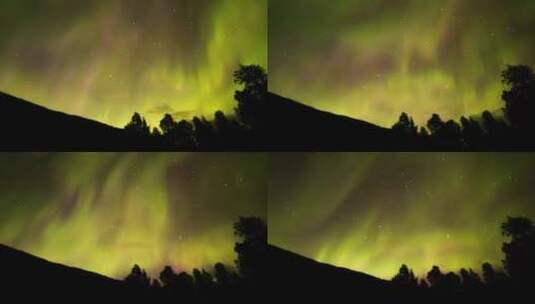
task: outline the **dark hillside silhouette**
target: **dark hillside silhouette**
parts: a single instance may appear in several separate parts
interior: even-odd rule
[[[336,302],[348,299],[359,299],[368,303],[516,303],[532,297],[534,265],[533,258],[535,251],[535,227],[529,219],[509,216],[501,227],[503,234],[510,240],[503,244],[502,250],[505,255],[503,262],[505,270],[496,270],[490,263],[483,263],[480,272],[463,268],[457,273],[452,271],[444,272],[436,265],[431,268],[424,277],[418,278],[408,266],[403,264],[396,275],[390,281],[384,280],[356,271],[318,262],[272,245],[268,245],[268,260],[272,267],[269,273],[269,285],[272,302],[277,303],[287,301],[301,302],[318,301]]]
[[[53,151],[72,150],[79,151],[106,150],[110,151],[125,150],[149,149],[158,145],[158,140],[150,137],[134,134],[125,130],[109,126],[92,120],[55,111],[0,92],[0,112],[2,116],[0,127],[3,131],[0,137],[0,150],[12,150],[35,151],[48,150]]]
[[[170,114],[165,114],[157,126],[149,126],[140,113],[135,113],[122,130],[87,119],[50,110],[5,94],[0,94],[0,109],[5,117],[0,123],[4,131],[0,139],[2,143],[1,150],[8,150],[145,151],[368,151],[535,151],[535,139],[532,135],[535,131],[535,75],[530,67],[520,65],[507,67],[502,74],[502,80],[506,88],[502,95],[505,107],[497,112],[484,111],[479,117],[461,117],[458,122],[452,119],[444,121],[438,113],[433,114],[424,126],[417,126],[408,113],[402,113],[392,128],[384,128],[364,121],[319,110],[268,91],[268,76],[263,67],[256,65],[241,65],[233,74],[235,84],[241,87],[233,94],[237,104],[233,113],[216,112],[210,117],[195,117],[190,120],[177,120]]]
[[[268,257],[270,265],[274,265],[269,272],[269,287],[272,291],[269,296],[273,303],[281,303],[288,300],[301,301],[337,301],[343,299],[348,299],[356,297],[362,299],[373,299],[373,303],[384,303],[395,300],[398,295],[390,282],[363,273],[318,262],[297,254],[269,244],[268,249]]]
[[[7,303],[6,299],[16,299],[21,302],[38,297],[42,299],[54,299],[60,302],[79,299],[103,302],[108,299],[117,300],[128,296],[127,290],[122,282],[101,275],[76,268],[54,263],[0,244],[0,267],[2,271],[1,292],[0,297],[2,302]]]
[[[265,127],[264,142],[267,149],[278,150],[304,150],[323,151],[352,150],[388,150],[403,149],[405,142],[397,140],[389,129],[380,127],[367,122],[319,110],[273,93],[268,93],[265,106],[259,109],[257,114],[264,123]]]
[[[255,217],[240,217],[235,225],[237,262],[237,267],[216,263],[212,269],[193,269],[192,273],[182,272],[178,273],[170,266],[165,266],[157,278],[151,279],[139,265],[134,265],[130,273],[122,280],[116,280],[102,275],[52,262],[0,244],[0,268],[2,272],[0,299],[1,303],[9,303],[6,299],[14,299],[22,303],[37,299],[42,302],[65,303],[154,303],[212,303],[216,301],[239,303],[257,302],[264,289],[259,277],[266,277],[261,271],[265,265],[265,258],[267,230],[264,221]]]
[[[267,230],[264,222],[257,218],[240,218],[234,227],[238,241],[235,247],[237,255],[236,268],[218,263],[212,269],[194,269],[191,273],[175,271],[171,266],[165,266],[157,278],[150,278],[140,266],[134,265],[130,274],[120,281],[80,269],[51,262],[0,244],[0,266],[3,271],[1,299],[5,302],[7,298],[24,302],[37,296],[40,301],[69,302],[74,301],[136,303],[211,303],[215,302],[250,303],[274,303],[327,301],[334,302],[350,299],[356,299],[370,303],[492,303],[496,302],[515,303],[532,295],[534,265],[532,261],[535,245],[535,227],[530,219],[514,217],[506,220],[501,228],[506,240],[501,248],[504,254],[503,270],[495,269],[490,263],[483,263],[480,271],[462,268],[457,272],[444,272],[437,264],[419,279],[407,265],[402,265],[392,280],[383,280],[364,273],[319,262],[272,245],[267,245]]]

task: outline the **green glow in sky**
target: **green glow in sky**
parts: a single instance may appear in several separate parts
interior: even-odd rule
[[[534,217],[533,188],[535,160],[531,154],[439,153],[380,153],[376,154],[356,153],[311,153],[307,154],[281,154],[271,159],[268,213],[269,242],[321,261],[361,271],[384,278],[391,278],[403,262],[412,267],[417,274],[422,275],[438,264],[442,269],[458,271],[462,267],[470,267],[480,271],[481,263],[488,261],[499,267],[503,256],[500,249],[504,239],[500,233],[500,225],[508,215]]]
[[[155,275],[167,264],[186,270],[196,267],[207,267],[218,261],[234,264],[232,224],[240,216],[259,216],[268,220],[268,236],[271,243],[321,261],[350,268],[388,279],[406,262],[420,276],[436,264],[445,270],[458,270],[462,267],[478,268],[487,261],[499,266],[502,259],[500,225],[507,216],[524,216],[534,218],[533,189],[535,159],[532,154],[509,153],[144,153],[15,153],[0,155],[0,242],[57,262],[80,267],[115,277],[121,277],[137,262]]]
[[[535,2],[530,0],[473,0],[469,1],[455,0],[347,0],[332,1],[320,0],[270,0],[269,5],[269,52],[270,90],[322,109],[358,118],[389,127],[396,121],[402,111],[410,113],[418,124],[423,124],[435,112],[445,118],[457,119],[462,115],[478,114],[484,110],[494,111],[502,107],[500,73],[507,64],[527,64],[535,67],[533,29],[535,25]]]
[[[218,154],[138,153],[66,153],[38,154],[17,153],[1,155],[0,190],[0,242],[56,262],[79,267],[118,278],[123,277],[135,263],[145,267],[155,278],[165,265],[171,265],[177,270],[190,270],[194,267],[211,267],[220,261],[234,266],[235,254],[233,250],[235,241],[232,226],[239,216],[259,216],[265,219],[266,207],[265,202],[266,156],[261,154],[240,154],[224,153]]]
[[[267,0],[161,0],[149,1],[127,0],[100,0],[78,1],[56,0],[0,1],[0,90],[53,109],[94,119],[113,125],[123,127],[129,120],[135,110],[146,116],[150,124],[156,125],[166,112],[178,118],[190,118],[194,115],[210,115],[220,109],[230,113],[234,107],[232,73],[240,63],[267,65]]]

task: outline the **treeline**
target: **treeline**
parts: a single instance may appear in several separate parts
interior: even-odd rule
[[[213,119],[209,120],[204,117],[195,117],[191,120],[185,120],[176,121],[171,114],[165,114],[159,124],[159,128],[155,127],[151,128],[143,117],[136,112],[129,123],[125,126],[125,130],[136,135],[159,139],[163,147],[175,148],[188,150],[237,149],[244,149],[261,145],[260,139],[251,131],[249,108],[264,99],[267,91],[267,73],[263,67],[256,65],[240,65],[240,68],[233,75],[234,82],[244,88],[240,91],[236,91],[234,96],[238,103],[235,113],[228,116],[221,111],[215,112]]]
[[[406,290],[426,292],[456,296],[466,294],[477,295],[481,294],[494,293],[502,295],[514,289],[522,289],[533,285],[533,275],[535,271],[535,227],[530,219],[519,217],[508,217],[501,227],[502,234],[510,239],[502,244],[502,250],[504,257],[502,270],[497,270],[489,263],[483,263],[480,274],[473,270],[462,268],[459,273],[451,272],[444,273],[438,266],[433,266],[424,278],[418,278],[408,266],[402,265],[399,271],[391,280],[394,285]]]
[[[140,266],[134,265],[132,271],[124,280],[126,286],[142,296],[155,300],[180,300],[192,302],[203,302],[228,299],[242,297],[247,295],[251,296],[260,291],[265,264],[267,243],[267,227],[262,219],[254,217],[241,217],[234,225],[234,234],[241,240],[234,245],[237,258],[235,267],[230,267],[220,263],[216,263],[211,271],[203,269],[194,269],[191,274],[186,272],[175,272],[171,266],[165,266],[157,278],[150,278]]]
[[[402,113],[398,122],[392,126],[392,131],[405,138],[409,145],[420,145],[431,149],[460,150],[501,150],[518,149],[535,146],[535,140],[532,135],[535,130],[535,74],[529,66],[521,65],[507,67],[501,74],[502,81],[508,88],[502,92],[502,100],[504,101],[503,114],[496,118],[490,111],[484,111],[479,119],[461,117],[460,122],[452,120],[445,121],[437,114],[433,114],[425,126],[418,127],[407,113]]]
[[[309,121],[309,110],[293,108],[291,115],[279,111],[289,111],[287,107],[275,104],[267,98],[267,73],[261,66],[255,65],[242,66],[233,74],[234,82],[244,88],[235,92],[236,107],[234,113],[228,115],[220,111],[215,112],[213,118],[195,117],[191,120],[176,121],[171,114],[165,114],[157,127],[151,128],[140,114],[136,113],[125,127],[127,132],[156,140],[162,149],[207,150],[219,150],[278,149],[277,143],[290,134],[294,134],[294,141],[301,143],[306,137],[305,146],[330,148],[335,143],[350,147],[366,146],[366,141],[374,142],[375,138],[360,138],[358,142],[351,138],[351,132],[357,133],[363,131],[358,129],[339,131],[340,124],[324,125],[322,121]],[[535,138],[531,136],[535,129],[535,75],[529,66],[517,65],[507,67],[502,73],[502,81],[506,87],[502,94],[504,106],[501,110],[502,114],[495,114],[485,110],[480,117],[461,117],[459,121],[451,120],[444,121],[439,114],[433,114],[424,126],[417,126],[407,113],[403,113],[391,129],[396,149],[455,151],[523,150],[535,148]],[[338,140],[329,137],[328,141],[316,132],[331,133]],[[391,148],[392,143],[381,144]],[[324,116],[318,113],[317,120]]]
[[[207,302],[232,300],[234,302],[257,301],[270,296],[269,292],[278,292],[270,289],[270,284],[277,283],[267,280],[286,280],[285,269],[280,269],[270,261],[267,252],[267,226],[260,218],[251,217],[241,219],[234,225],[235,235],[241,240],[234,245],[237,256],[234,268],[218,263],[211,270],[201,269],[194,269],[191,274],[186,272],[175,272],[171,266],[166,266],[155,279],[150,278],[142,268],[136,265],[124,280],[125,285],[135,294],[155,302],[166,301]],[[388,289],[393,297],[397,297],[401,300],[411,300],[415,303],[442,302],[446,299],[462,303],[473,301],[487,301],[496,297],[514,299],[520,295],[529,294],[535,269],[535,226],[530,219],[519,217],[508,217],[501,227],[502,234],[509,239],[501,245],[504,254],[503,265],[497,269],[489,263],[483,263],[480,272],[464,268],[457,272],[444,272],[436,265],[422,278],[418,278],[408,266],[402,265],[399,271],[391,280],[393,289]],[[300,273],[290,273],[296,289],[301,283]],[[335,280],[332,286],[324,286],[325,290],[344,283]],[[308,269],[301,269],[305,274]],[[300,295],[287,295],[291,297]]]

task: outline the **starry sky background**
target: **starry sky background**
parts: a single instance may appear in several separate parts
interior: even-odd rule
[[[266,219],[266,174],[267,156],[262,154],[214,153],[5,153],[0,156],[0,242],[56,262],[79,267],[117,278],[123,278],[136,263],[147,269],[150,275],[156,278],[165,265],[172,265],[176,271],[185,270],[189,271],[194,267],[205,267],[210,270],[217,261],[233,266],[236,256],[233,250],[235,241],[232,225],[241,216],[257,216]]]
[[[209,267],[219,261],[232,265],[235,258],[232,225],[239,216],[260,216],[268,221],[268,236],[271,243],[321,261],[361,271],[384,278],[390,278],[404,262],[421,275],[437,264],[444,270],[457,270],[461,267],[471,267],[478,270],[482,262],[488,261],[498,266],[502,257],[500,226],[507,216],[527,216],[535,219],[533,184],[535,180],[535,157],[530,153],[200,153],[3,153],[0,157],[0,242],[54,261],[121,278],[137,263],[144,267],[155,277],[167,263],[178,270],[190,270],[194,267]]]
[[[457,271],[462,267],[471,267],[480,272],[482,263],[487,261],[501,268],[501,245],[505,238],[501,236],[500,225],[509,216],[525,216],[535,219],[533,184],[535,180],[535,159],[532,154],[478,153],[283,153],[272,155],[270,165],[268,212],[269,242],[320,261],[365,272],[389,280],[404,262],[412,267],[417,275],[425,275],[433,265],[439,265],[441,269]]]
[[[0,2],[0,90],[53,109],[94,119],[116,126],[125,126],[135,110],[146,116],[150,124],[157,125],[164,113],[170,113],[179,118],[190,118],[194,115],[211,115],[218,109],[231,113],[235,104],[233,93],[236,87],[232,82],[232,72],[241,64],[259,64],[267,68],[267,0],[89,0],[81,1],[59,0],[18,0]]]
[[[462,115],[478,114],[484,110],[496,111],[502,107],[500,73],[507,64],[527,64],[535,67],[533,28],[535,28],[535,2],[530,0],[425,0],[333,0],[269,0],[269,50],[270,90],[322,109],[362,119],[384,126],[390,127],[404,110],[414,116],[415,122],[421,125],[435,112],[446,118],[458,119]]]

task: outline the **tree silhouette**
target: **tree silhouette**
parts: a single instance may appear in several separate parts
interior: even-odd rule
[[[457,148],[461,146],[461,133],[462,135],[461,127],[458,123],[453,120],[449,120],[445,123],[438,114],[433,114],[431,118],[427,121],[427,126],[430,131],[430,135],[435,145],[439,147],[452,148]]]
[[[529,235],[533,233],[534,226],[531,220],[527,218],[521,217],[507,217],[507,220],[501,226],[502,233],[504,236],[511,237],[513,241],[524,239],[526,239]]]
[[[392,282],[398,286],[406,288],[413,288],[418,287],[418,280],[411,269],[409,269],[404,263],[400,268],[398,273],[392,278]]]
[[[530,281],[533,273],[535,273],[535,261],[533,257],[535,256],[535,236],[533,223],[529,219],[520,217],[508,217],[506,222],[501,225],[503,235],[511,238],[511,242],[505,242],[502,246],[502,250],[505,255],[505,257],[503,261],[505,269],[512,279],[526,283]]]
[[[174,272],[171,266],[166,266],[160,273],[159,278],[163,285],[163,289],[166,295],[170,297],[175,297],[179,296],[183,298],[189,299],[193,296],[195,284],[192,276],[185,272],[181,272],[178,274]]]
[[[235,122],[233,120],[229,120],[226,116],[222,111],[217,111],[214,115],[214,127],[220,138],[226,139],[229,140],[234,140],[235,134],[237,130],[235,129],[236,125],[232,124]]]
[[[173,131],[176,127],[176,123],[173,118],[170,114],[165,114],[161,121],[160,122],[160,127],[164,135],[172,133]]]
[[[175,283],[176,289],[183,292],[192,291],[193,291],[194,283],[193,277],[189,274],[185,272],[181,272],[176,276]]]
[[[214,266],[214,277],[217,282],[222,286],[230,286],[235,284],[238,280],[238,278],[235,273],[232,272],[227,269],[224,264],[220,263],[216,263]]]
[[[163,119],[160,122],[160,127],[162,130],[163,134],[162,134],[165,139],[167,144],[179,147],[186,148],[194,148],[196,144],[193,125],[187,120],[182,120],[177,123],[170,114],[165,114]]]
[[[238,255],[236,263],[241,274],[243,277],[253,280],[259,280],[264,274],[263,267],[265,264],[266,251],[267,245],[267,227],[263,220],[257,217],[240,217],[238,221],[234,225],[234,232],[237,237],[241,238],[241,242],[237,242],[235,246],[235,250]]]
[[[130,274],[125,278],[125,282],[137,288],[146,288],[150,287],[151,284],[150,279],[147,275],[144,269],[143,271],[137,264],[133,266],[133,267]]]
[[[454,291],[459,289],[461,286],[461,278],[456,273],[449,271],[444,277],[443,282],[444,288],[450,291]]]
[[[234,225],[234,232],[236,236],[242,238],[244,243],[256,243],[265,244],[267,241],[267,228],[265,222],[261,218],[257,217],[239,217],[239,219]]]
[[[481,147],[484,142],[484,131],[480,124],[472,118],[467,118],[463,116],[460,120],[461,124],[462,134],[462,142],[465,147]]]
[[[427,274],[427,280],[432,287],[440,287],[443,285],[444,277],[445,277],[438,266],[434,265],[432,268]]]
[[[235,110],[237,116],[244,124],[257,129],[262,130],[267,122],[268,111],[265,102],[267,91],[267,75],[265,69],[258,65],[240,65],[239,69],[234,72],[234,81],[236,84],[243,85],[243,90],[235,92],[235,98],[238,102],[238,106]]]
[[[173,285],[175,281],[176,277],[176,275],[171,266],[165,266],[163,270],[160,273],[159,277],[164,287],[168,287]]]
[[[506,277],[504,273],[496,271],[490,263],[486,262],[482,264],[482,275],[484,283],[488,285],[489,286],[493,286],[505,281]]]
[[[144,117],[143,119],[140,114],[136,112],[133,115],[130,122],[125,126],[125,130],[134,134],[146,135],[150,135],[150,128],[147,123]]]
[[[510,88],[502,92],[502,98],[505,102],[505,113],[511,125],[516,128],[531,130],[535,124],[533,118],[535,114],[535,75],[531,68],[525,65],[508,65],[505,71],[502,72],[502,82]]]
[[[160,130],[158,128],[154,127],[152,130],[151,135],[155,137],[159,137],[163,135],[162,134]]]
[[[203,117],[202,118],[194,117],[193,120],[194,136],[198,145],[203,148],[211,148],[215,146],[216,140],[216,135],[215,130],[212,124]]]
[[[430,131],[431,135],[435,135],[436,136],[441,133],[442,130],[445,126],[445,122],[441,119],[439,115],[435,113],[432,116],[429,120],[428,119],[427,126]]]
[[[418,132],[418,129],[413,120],[407,113],[403,112],[400,116],[398,122],[397,122],[392,126],[392,130],[398,134],[405,136],[416,136]]]
[[[448,120],[445,124],[443,130],[443,136],[447,139],[452,143],[456,145],[458,145],[461,137],[461,128],[459,124],[453,120]]]
[[[178,146],[190,148],[190,147],[194,147],[198,144],[195,137],[193,124],[186,120],[181,120],[176,126],[175,131],[172,135],[175,141]]]
[[[494,142],[504,143],[508,133],[509,129],[505,122],[501,120],[497,120],[494,116],[490,111],[484,111],[482,114],[482,123],[484,129]]]
[[[210,293],[212,288],[214,287],[214,281],[212,275],[205,271],[204,269],[200,270],[196,268],[193,271],[193,277],[195,285],[197,292],[202,293],[200,294],[206,293]]]
[[[258,65],[240,65],[238,70],[235,71],[233,75],[234,81],[236,84],[243,85],[244,89],[243,93],[244,92],[250,95],[259,97],[264,95],[267,90],[267,74],[264,68]]]
[[[217,111],[214,115],[214,127],[216,131],[217,135],[217,143],[221,146],[239,147],[246,146],[251,139],[247,137],[249,130],[248,126],[241,123],[233,117],[228,117],[221,111]]]
[[[430,135],[428,130],[424,127],[420,127],[418,134],[420,137],[425,138],[429,137]]]
[[[467,270],[463,267],[460,271],[461,281],[462,279],[462,284],[464,288],[473,289],[482,287],[483,282],[482,281],[479,275],[471,269]]]
[[[158,279],[152,279],[151,284],[151,288],[158,290],[162,288],[163,287],[161,283]]]

